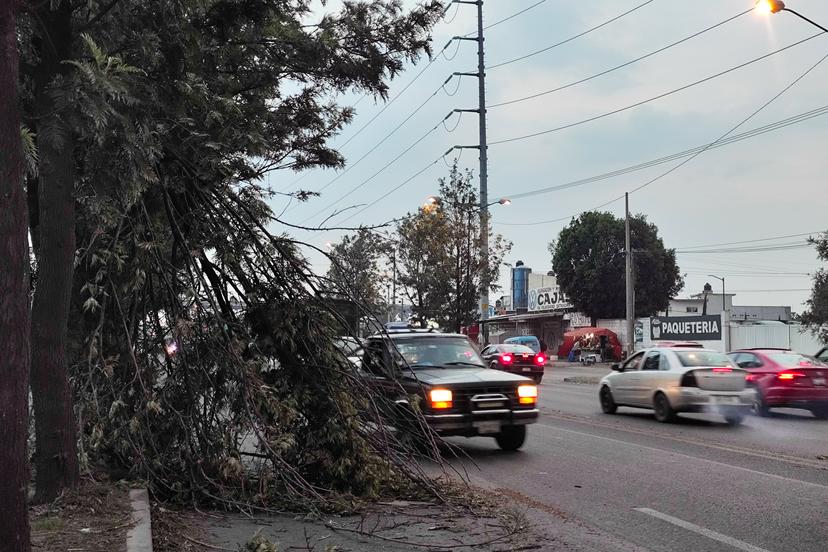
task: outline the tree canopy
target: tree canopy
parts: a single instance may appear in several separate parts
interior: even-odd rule
[[[22,52],[21,86],[24,123],[37,135],[37,163],[27,182],[38,273],[35,293],[66,302],[66,312],[35,309],[35,322],[54,326],[32,345],[52,352],[38,373],[54,375],[55,386],[34,389],[36,419],[53,405],[61,410],[53,425],[38,422],[46,443],[66,443],[63,448],[38,459],[72,458],[75,420],[81,428],[82,462],[98,461],[148,481],[159,497],[272,506],[279,499],[295,506],[332,497],[334,493],[374,494],[400,474],[417,477],[404,452],[385,437],[364,430],[378,410],[331,342],[336,314],[317,298],[325,283],[312,273],[297,244],[281,231],[289,229],[267,205],[274,191],[261,183],[269,171],[341,166],[345,159],[327,143],[350,121],[353,109],[336,101],[348,89],[384,99],[390,81],[408,61],[429,52],[429,30],[444,11],[439,2],[427,2],[407,12],[397,0],[346,2],[336,11],[312,12],[310,0],[180,0],[95,2],[43,1],[22,15],[19,33]],[[54,461],[37,474],[55,473],[52,495],[71,480]],[[59,391],[71,381],[75,405]]]
[[[400,269],[399,278],[413,306],[414,317],[422,323],[434,321],[447,330],[459,331],[460,327],[478,321],[478,297],[484,281],[492,283],[491,290],[496,290],[500,267],[503,258],[511,248],[511,243],[489,230],[490,255],[488,259],[480,258],[480,208],[471,173],[461,171],[455,161],[448,178],[439,179],[439,200],[434,204],[421,207],[417,213],[406,216],[398,225],[397,257]]]
[[[812,290],[810,298],[806,302],[808,310],[802,314],[801,319],[803,323],[811,327],[822,342],[828,344],[828,270],[821,268],[814,273]],[[820,236],[810,240],[815,246],[820,260],[828,263],[828,231]]]
[[[625,221],[605,212],[588,212],[581,215],[562,230],[557,241],[550,244],[549,248],[553,258],[553,268],[561,289],[579,310],[592,318],[623,318],[626,313],[625,286]],[[674,249],[666,249],[655,225],[647,221],[645,216],[637,215],[631,218],[631,240],[634,260],[635,308],[636,316],[648,316],[667,309],[670,300],[682,289],[684,284],[677,265]]]

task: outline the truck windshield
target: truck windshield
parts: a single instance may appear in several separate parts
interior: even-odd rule
[[[395,356],[400,363],[414,368],[438,366],[476,366],[483,367],[484,363],[468,339],[461,337],[423,337],[418,338],[395,339],[394,344],[397,352]]]

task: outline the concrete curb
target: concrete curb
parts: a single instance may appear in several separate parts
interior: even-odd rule
[[[132,508],[132,519],[133,527],[128,531],[126,543],[127,552],[153,552],[151,524],[151,513],[147,489],[134,489],[130,491],[129,496]]]

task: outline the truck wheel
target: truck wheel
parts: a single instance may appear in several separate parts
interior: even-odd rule
[[[521,448],[525,442],[527,431],[524,425],[518,426],[507,426],[502,428],[500,433],[495,436],[495,440],[500,448],[505,451],[515,451]]]
[[[663,423],[668,423],[675,420],[676,414],[671,406],[667,397],[664,393],[658,392],[654,398],[654,411],[656,420]]]
[[[617,410],[617,405],[614,400],[612,393],[609,387],[605,385],[601,389],[599,395],[600,402],[602,410],[605,414],[615,414]]]

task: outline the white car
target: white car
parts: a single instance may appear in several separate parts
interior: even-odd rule
[[[737,367],[727,355],[715,351],[692,347],[660,347],[639,352],[621,364],[614,364],[612,368],[614,372],[604,377],[599,384],[599,397],[603,413],[614,414],[619,406],[650,408],[654,410],[656,419],[660,422],[671,422],[679,412],[708,412],[721,414],[730,425],[740,424],[749,412],[754,399],[754,391],[746,387],[746,377],[748,372]]]

